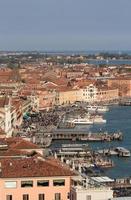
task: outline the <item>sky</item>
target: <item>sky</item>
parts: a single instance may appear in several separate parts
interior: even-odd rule
[[[65,51],[74,50],[78,51],[95,50],[131,50],[131,4],[131,0],[0,0],[0,50],[30,50],[53,51]]]

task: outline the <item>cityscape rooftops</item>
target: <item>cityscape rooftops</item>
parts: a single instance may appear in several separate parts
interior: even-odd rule
[[[0,161],[1,165],[1,170],[0,177],[3,178],[14,178],[31,177],[41,177],[60,176],[71,176],[76,175],[71,170],[66,167],[65,167],[54,159],[45,159],[47,160],[37,157],[39,158],[34,158],[16,159],[3,159]]]
[[[9,98],[6,96],[2,96],[4,97],[0,97],[0,108],[3,108],[4,106],[9,104]]]

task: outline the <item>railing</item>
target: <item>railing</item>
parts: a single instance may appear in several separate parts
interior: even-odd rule
[[[72,189],[81,190],[95,190],[93,191],[97,190],[102,191],[103,189],[107,190],[111,190],[111,187],[107,186],[100,186],[100,187],[92,185],[92,187],[90,186],[85,187],[83,186],[72,186]]]

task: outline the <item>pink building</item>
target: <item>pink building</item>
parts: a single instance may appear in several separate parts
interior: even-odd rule
[[[68,200],[70,195],[70,182],[71,178],[74,174],[66,167],[60,164],[60,162],[56,160],[52,159],[46,159],[46,160],[40,157],[36,158],[14,159],[4,159],[0,160],[0,199],[3,200]]]
[[[55,98],[56,94],[54,90],[50,90],[42,89],[44,90],[40,89],[42,90],[38,91],[39,101],[39,109],[42,110],[52,108],[52,107],[55,103]]]

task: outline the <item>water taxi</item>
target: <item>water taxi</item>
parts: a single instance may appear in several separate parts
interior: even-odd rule
[[[131,155],[130,151],[123,147],[117,147],[116,146],[115,151],[119,153],[117,154],[122,157],[130,157]]]
[[[95,115],[93,118],[93,123],[100,124],[98,123],[102,124],[100,123],[106,123],[106,119],[102,119],[104,118],[100,115]]]
[[[101,113],[109,111],[109,108],[106,106],[99,106],[95,105],[93,106],[89,105],[91,106],[87,106],[88,111],[91,112],[103,112]]]

